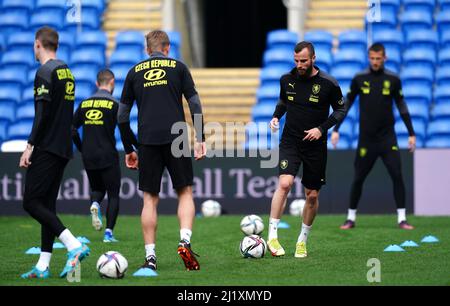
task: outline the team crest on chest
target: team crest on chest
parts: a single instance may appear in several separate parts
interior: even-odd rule
[[[321,86],[318,84],[314,84],[312,87],[312,93],[315,95],[317,95],[320,91]]]

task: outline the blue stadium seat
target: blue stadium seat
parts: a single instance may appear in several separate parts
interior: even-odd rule
[[[101,67],[105,66],[105,54],[99,50],[87,50],[79,49],[81,50],[76,50],[72,52],[70,63],[71,66],[77,65],[84,66],[88,68],[91,67],[96,71]]]
[[[171,47],[169,51],[168,57],[171,58],[176,59],[180,59],[181,57],[181,55],[178,49],[178,48],[175,47]]]
[[[7,139],[7,131],[9,123],[5,121],[0,121],[0,143]]]
[[[29,119],[33,120],[34,118],[35,113],[34,102],[32,103],[23,103],[17,107],[16,120],[20,120]]]
[[[443,68],[439,68],[436,73],[436,85],[439,86],[449,86],[450,84],[450,67],[441,67]]]
[[[276,104],[271,105],[267,103],[257,103],[252,109],[252,117],[253,121],[265,121],[269,122],[272,118],[273,112],[274,114],[275,106]]]
[[[82,6],[82,10],[89,11],[94,11],[92,12],[99,16],[102,16],[105,6],[104,0],[84,0],[81,2]]]
[[[319,67],[322,71],[329,72],[331,69],[333,62],[333,57],[331,51],[327,49],[323,48],[318,48],[316,49],[315,50],[316,58],[315,65]]]
[[[424,140],[426,137],[426,124],[421,120],[412,120],[412,123],[417,140],[418,139]],[[397,120],[395,124],[395,129],[397,136],[409,137],[408,131],[403,121],[401,120]]]
[[[273,68],[268,67],[270,68],[263,68],[260,73],[261,87],[263,87],[266,85],[275,86],[279,85],[280,80],[281,76],[287,73],[288,73],[288,71],[276,68],[277,67]]]
[[[435,69],[435,65],[437,61],[437,57],[435,53],[434,52],[432,53],[428,51],[430,50],[419,48],[413,48],[415,49],[410,49],[406,50],[403,54],[403,62],[406,67],[410,66],[421,67],[425,67],[429,69]]]
[[[145,46],[145,37],[142,32],[138,31],[122,31],[124,32],[119,32],[116,37],[116,46],[115,50],[117,51],[122,50],[126,50],[127,52],[140,53],[144,50]]]
[[[415,85],[432,87],[434,78],[433,75],[433,70],[427,70],[420,67],[416,67],[412,66],[404,69],[400,75],[402,82],[403,86],[409,86],[409,85],[413,86]]]
[[[393,14],[396,15],[398,12],[401,5],[401,1],[399,0],[382,0],[384,1],[380,1],[380,7],[382,11],[388,11]]]
[[[106,48],[107,44],[107,38],[105,32],[101,31],[87,31],[82,33],[82,35],[79,35],[76,42],[76,49],[91,50],[98,50],[103,53],[105,53]]]
[[[133,105],[133,106],[130,112],[130,120],[138,119],[138,110],[137,105]]]
[[[404,11],[402,15],[400,16],[401,26],[402,31],[404,32],[406,37],[408,36],[408,33],[415,33],[416,30],[426,30],[432,28],[433,24],[433,18],[432,14],[427,11],[415,10],[409,11]]]
[[[68,8],[65,1],[55,0],[36,0],[36,4],[35,11],[40,12],[47,12],[50,14],[63,16],[66,11]]]
[[[94,93],[95,87],[87,83],[81,82],[83,83],[76,83],[75,89],[75,93],[76,103],[79,103],[84,100],[90,97]]]
[[[446,47],[448,48],[442,49],[440,50],[438,56],[438,64],[439,68],[448,67],[450,67],[450,47]]]
[[[426,142],[425,146],[428,148],[450,148],[450,135],[445,135],[447,136],[438,136],[430,137]]]
[[[437,51],[439,47],[439,42],[438,33],[434,30],[429,29],[425,30],[415,30],[407,35],[406,43],[408,48],[423,48],[431,50]]]
[[[385,63],[385,67],[390,70],[396,73],[398,73],[400,70],[402,63],[401,53],[400,50],[393,48],[385,48],[387,59]]]
[[[121,139],[116,139],[116,150],[120,152],[124,151],[124,147],[122,142]]]
[[[29,16],[33,9],[34,8],[35,0],[3,0],[2,2],[1,8],[2,12],[4,12],[8,14],[15,13],[20,13],[25,14]]]
[[[431,112],[431,116],[432,120],[443,119],[450,119],[450,103],[442,103],[434,105],[433,106]]]
[[[365,31],[357,30],[348,30],[340,33],[338,38],[339,42],[339,48],[340,50],[349,49],[355,49],[360,50],[364,53],[368,52],[367,51],[367,35]]]
[[[71,50],[75,47],[75,36],[71,33],[63,31],[59,31],[58,33],[59,37],[59,41],[58,52],[69,52],[70,54]]]
[[[414,85],[415,86],[403,86],[402,90],[404,95],[405,100],[407,104],[412,103],[419,103],[423,104],[428,105],[431,103],[432,99],[432,91],[431,87]]]
[[[28,87],[23,90],[21,100],[20,99],[19,103],[34,103],[34,88],[32,87]]]
[[[9,51],[4,53],[2,57],[1,63],[1,67],[7,69],[12,69],[19,70],[28,71],[28,69],[33,67],[37,64],[35,60],[34,53],[22,50],[16,51]]]
[[[375,31],[374,30],[373,37],[373,42],[377,42],[382,43],[385,47],[387,49],[395,49],[399,51],[403,51],[404,41],[404,37],[403,32],[393,29],[385,29],[387,30]]]
[[[446,136],[450,137],[450,120],[448,119],[438,119],[429,122],[427,133],[428,137],[441,136]]]
[[[438,86],[434,92],[434,103],[437,104],[449,104],[450,102],[450,88],[447,86]]]
[[[74,21],[66,18],[63,26],[64,30],[73,33],[81,33],[87,31],[96,31],[100,30],[101,22],[101,16],[98,16],[96,12],[87,10],[88,11],[82,10],[80,18],[80,22]],[[83,34],[78,34],[81,35]]]
[[[179,48],[181,45],[181,35],[179,32],[175,31],[168,31],[166,32],[169,37],[169,40],[172,47],[174,47]]]
[[[28,72],[26,74],[26,78],[27,82],[25,83],[26,85],[31,84],[31,87],[35,86],[34,85],[34,81],[36,74],[38,68],[36,67],[33,68],[28,70]]]
[[[134,134],[137,135],[138,133],[138,121],[137,119],[135,120],[130,120],[130,126]]]
[[[141,52],[133,53],[131,53],[126,50],[119,50],[113,52],[109,59],[109,63],[110,67],[116,66],[118,65],[122,65],[128,68],[129,69],[130,68],[141,60],[143,59],[142,54]]]
[[[378,18],[374,21],[369,22],[368,18],[378,17],[379,16],[366,16],[365,21],[365,26],[368,31],[370,26],[373,33],[380,31],[389,30],[395,30],[397,26],[398,22],[396,14],[389,10],[381,10],[379,17],[379,19]]]
[[[16,106],[14,101],[8,101],[10,102],[3,101],[5,102],[0,102],[0,121],[4,121],[11,122],[15,121]]]
[[[9,88],[13,88],[18,89],[20,92],[22,88],[26,83],[26,72],[22,70],[8,69],[0,69],[0,85],[3,86],[8,86]]]
[[[407,105],[409,113],[412,119],[416,121],[420,121],[424,124],[428,124],[427,123],[429,119],[429,105],[424,103],[412,101],[407,101]],[[395,106],[394,111],[396,121],[402,121],[400,114],[397,108]]]
[[[330,32],[322,30],[312,30],[314,31],[310,31],[306,32],[304,36],[304,40],[313,43],[314,47],[317,48],[324,48],[330,50],[332,49],[333,45],[333,36]]]
[[[30,19],[30,31],[35,32],[40,28],[44,26],[49,26],[58,30],[62,29],[64,22],[64,15],[56,15],[51,13],[47,11],[44,11],[40,12],[34,12]]]
[[[266,50],[264,53],[263,60],[264,66],[266,66],[270,64],[276,64],[291,65],[293,68],[295,65],[293,58],[293,52],[292,50],[284,49],[272,49],[270,50]]]
[[[294,50],[295,45],[299,42],[298,34],[285,29],[282,29],[278,30],[270,31],[267,36],[267,49],[276,48],[285,48],[293,50]]]
[[[10,35],[7,44],[7,50],[10,51],[22,51],[30,53],[34,52],[33,48],[35,39],[35,33],[29,32],[18,32],[13,35]]]
[[[120,101],[121,96],[122,94],[124,82],[118,81],[116,81],[115,84],[115,88],[113,93],[113,97]]]
[[[95,86],[96,78],[98,71],[93,70],[88,68],[83,65],[79,66],[75,65],[71,67],[71,71],[76,81],[76,85],[78,86],[80,81],[81,82],[86,82],[90,84],[91,86]]]
[[[1,56],[1,52],[6,51],[6,38],[4,34],[2,33],[0,33],[0,54]]]
[[[20,103],[21,99],[21,89],[17,87],[13,87],[6,85],[8,84],[2,85],[4,84],[0,82],[0,103],[3,102],[12,101],[15,103]]]
[[[29,23],[29,19],[27,15],[28,14],[18,12],[14,13],[4,13],[3,10],[0,14],[0,27],[2,30],[2,34],[7,35],[18,32],[23,31],[25,31],[28,27]]]
[[[353,138],[354,130],[354,124],[352,120],[347,120],[347,118],[346,118],[341,125],[339,129],[340,139],[340,140],[345,139],[350,144]],[[332,128],[328,131],[331,133],[332,132]]]
[[[424,11],[430,14],[433,14],[435,9],[436,1],[434,0],[403,0],[404,9],[408,11],[414,10],[415,11]]]
[[[120,66],[121,65],[114,67],[110,67],[110,68],[114,74],[115,78],[116,81],[120,81],[124,82],[128,73],[130,69],[130,67],[126,68],[128,67]]]
[[[10,124],[8,127],[7,138],[9,140],[27,140],[31,132],[33,123],[33,120],[21,120]]]
[[[275,85],[277,86],[268,86],[260,87],[257,91],[257,95],[256,93],[258,104],[265,104],[272,105],[274,108],[279,98],[280,90],[279,85]]]
[[[438,31],[441,37],[442,37],[442,33],[449,31],[450,31],[450,10],[445,10],[447,11],[442,11],[437,14],[435,18],[436,23]]]
[[[360,70],[361,69],[350,68],[350,69],[344,66],[340,66],[342,67],[336,68],[336,67],[332,69],[330,74],[335,78],[336,78],[339,83],[344,82],[348,82],[350,83],[353,78]]]
[[[438,0],[438,1],[441,11],[448,10],[450,10],[450,0]]]
[[[366,66],[367,53],[363,51],[356,49],[347,49],[343,50],[340,50],[334,54],[334,68],[346,67],[347,69],[356,70],[361,70]]]

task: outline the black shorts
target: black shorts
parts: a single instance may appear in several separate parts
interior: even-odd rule
[[[162,176],[165,168],[167,168],[171,178],[174,189],[177,190],[184,187],[193,185],[193,170],[191,157],[181,157],[177,158],[172,155],[171,148],[171,144],[166,144],[164,145],[140,145],[138,154],[139,158],[139,189],[152,194],[158,194],[160,191]]]
[[[307,189],[316,190],[320,190],[321,186],[326,183],[326,178],[327,148],[326,143],[322,143],[309,146],[302,146],[299,141],[297,141],[286,139],[282,139],[279,149],[279,175],[284,175],[286,174],[296,176],[302,163],[303,163],[303,170],[302,183]]]
[[[119,163],[115,163],[110,166],[106,168],[102,169],[85,169],[89,180],[90,186],[92,191],[103,192],[101,193],[108,192],[108,194],[119,194],[121,181],[121,173]]]
[[[54,189],[57,192],[52,195],[56,199],[58,190],[62,180],[65,168],[69,160],[49,152],[40,150],[35,148],[30,159],[31,163],[27,170],[25,180],[24,200],[27,201],[38,198],[46,198]]]

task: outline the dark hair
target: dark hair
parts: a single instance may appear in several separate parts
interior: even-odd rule
[[[97,81],[99,85],[105,85],[115,78],[114,73],[109,69],[103,69],[99,71],[97,75]]]
[[[303,42],[299,42],[295,47],[294,51],[297,53],[301,52],[304,48],[307,48],[309,52],[311,59],[315,54],[315,50],[313,44],[307,41],[301,41]]]
[[[385,48],[383,44],[381,43],[375,43],[371,45],[369,49],[369,53],[371,51],[378,52],[382,51],[384,56],[386,52],[385,53]]]
[[[36,40],[40,41],[44,49],[56,52],[56,51],[58,47],[59,37],[58,33],[54,29],[47,26],[43,26],[45,27],[42,27],[36,32],[35,37]]]

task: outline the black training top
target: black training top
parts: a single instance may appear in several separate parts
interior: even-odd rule
[[[286,112],[286,122],[283,133],[282,138],[289,137],[299,141],[303,145],[322,143],[327,141],[327,130],[337,123],[340,118],[344,116],[344,101],[341,90],[337,82],[334,78],[315,67],[319,73],[309,78],[303,78],[299,76],[296,67],[289,73],[282,76],[280,80],[280,99],[274,112],[273,117],[280,119]],[[322,137],[316,141],[302,141],[306,134],[305,131],[313,128],[319,128],[322,133]],[[329,117],[330,104],[334,111]]]
[[[149,58],[137,64],[129,70],[128,74],[125,81],[120,103],[131,105],[136,99],[138,110],[138,140],[139,144],[150,145],[170,144],[180,133],[178,128],[175,135],[171,133],[172,125],[180,121],[182,126],[186,126],[184,112],[182,102],[182,94],[188,100],[192,97],[197,94],[192,76],[187,66],[178,60],[166,57],[161,53],[155,53]]]
[[[409,113],[403,96],[400,78],[394,73],[388,70],[382,69],[378,71],[374,71],[369,68],[355,75],[352,81],[350,89],[347,95],[346,107],[347,113],[359,94],[360,124],[360,132],[359,139],[378,142],[388,138],[396,137],[394,126],[395,120],[393,113],[393,105],[392,100],[394,100],[399,110],[401,116],[408,130],[410,136],[414,136],[414,131]],[[338,131],[341,122],[335,126],[335,130]]]
[[[116,149],[115,129],[117,122],[118,103],[107,90],[99,90],[91,97],[81,102],[74,116],[73,124],[74,128],[73,134],[74,142],[82,154],[84,164],[86,169],[101,169],[109,167],[114,163],[118,163],[118,153]],[[83,139],[81,143],[77,130],[81,125],[83,128]]]
[[[69,68],[63,61],[57,60],[49,60],[37,70],[34,83],[35,116],[31,133],[28,140],[29,143],[39,149],[53,153],[61,157],[69,159],[72,157],[71,125],[73,116],[73,108],[75,96],[75,87],[74,78]]]

